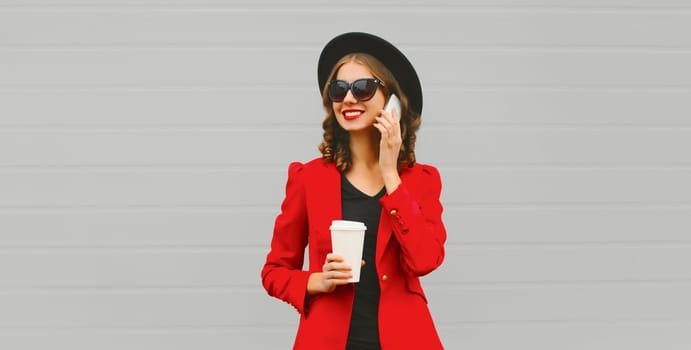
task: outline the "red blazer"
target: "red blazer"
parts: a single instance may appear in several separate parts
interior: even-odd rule
[[[327,253],[331,253],[330,225],[332,219],[341,219],[341,176],[334,163],[326,163],[319,158],[305,164],[293,163],[289,166],[286,194],[281,207],[281,213],[276,217],[271,247],[261,273],[263,285],[268,294],[293,305],[300,315],[300,321],[293,349],[320,350],[345,349],[354,295],[353,284],[338,287],[334,292],[307,296],[306,291],[309,274],[321,271]],[[437,268],[444,261],[446,233],[442,218],[442,206],[440,202],[441,180],[437,168],[417,163],[414,167],[403,169],[400,174],[402,182],[393,193],[384,195],[380,200],[382,207],[376,246],[376,263],[380,286],[379,323],[380,342],[383,350],[425,349],[430,350],[443,348],[428,308],[426,298],[419,279]],[[309,271],[303,271],[304,249],[309,246]]]

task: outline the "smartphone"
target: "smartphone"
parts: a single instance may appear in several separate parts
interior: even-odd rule
[[[400,121],[401,113],[401,107],[399,98],[394,94],[391,94],[387,103],[384,109],[391,114],[394,109],[396,112],[396,116]]]

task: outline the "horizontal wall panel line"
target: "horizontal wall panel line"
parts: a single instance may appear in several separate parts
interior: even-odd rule
[[[675,84],[641,83],[622,84],[610,83],[589,83],[577,84],[547,83],[539,84],[531,83],[481,84],[471,84],[462,82],[451,84],[443,83],[425,83],[424,89],[434,88],[438,91],[486,91],[490,90],[503,91],[560,91],[623,92],[658,92],[662,91],[677,92],[686,92],[691,91],[691,83]],[[238,84],[226,83],[214,85],[192,83],[183,85],[174,83],[167,85],[116,83],[31,83],[9,84],[0,82],[0,91],[23,91],[27,92],[40,91],[145,91],[161,91],[236,90],[245,89],[246,83]],[[247,87],[250,90],[273,89],[288,89],[295,88],[312,90],[309,94],[318,93],[313,85],[300,84],[289,86],[272,83],[254,83]]]
[[[268,252],[270,241],[265,244],[216,244],[212,245],[174,244],[155,244],[119,245],[115,247],[108,245],[69,244],[59,245],[34,244],[20,245],[12,244],[4,245],[0,243],[0,253],[9,254],[85,254],[91,255],[131,253],[149,253],[153,254],[170,253],[188,254],[213,253],[251,252],[260,253]],[[634,249],[643,248],[663,248],[676,249],[691,246],[691,238],[687,240],[666,240],[606,241],[541,241],[537,240],[528,242],[483,242],[461,243],[446,243],[446,251],[502,249],[539,248],[548,249],[571,248],[630,248]]]
[[[110,43],[90,42],[63,44],[50,43],[14,44],[0,44],[0,52],[82,51],[86,52],[101,51],[128,51],[132,50],[161,51],[171,50],[198,51],[314,51],[314,47],[306,46],[287,45],[281,42],[251,45],[243,43],[227,42],[206,43],[184,42],[160,42],[152,41],[144,43]],[[410,50],[433,52],[489,52],[580,53],[623,53],[646,54],[686,54],[691,53],[691,46],[686,45],[652,44],[641,44],[563,45],[552,44],[534,45],[504,45],[452,44],[443,46],[439,45],[424,45],[414,44],[406,46]],[[315,43],[315,47],[320,45]]]
[[[6,53],[18,52],[79,52],[146,51],[183,51],[187,52],[200,51],[218,51],[249,52],[266,51],[287,52],[318,51],[317,44],[316,47],[279,44],[259,44],[255,45],[241,44],[231,42],[225,43],[197,44],[193,42],[169,43],[158,43],[152,42],[139,44],[131,43],[110,43],[112,44],[98,43],[60,44],[47,43],[37,44],[0,44],[0,52],[8,52]],[[449,46],[447,47],[437,47],[436,50],[458,50],[457,46]],[[473,51],[478,50],[485,51],[479,47],[476,49],[470,48],[467,49]]]
[[[258,172],[275,173],[280,173],[279,177],[286,178],[288,171],[288,164],[292,161],[287,161],[283,164],[279,164],[259,165],[255,164],[249,165],[191,165],[178,164],[174,165],[135,165],[115,166],[107,165],[99,166],[81,165],[75,164],[71,166],[64,166],[58,165],[52,166],[48,165],[22,166],[10,166],[0,167],[0,173],[54,173],[108,173],[112,172],[121,173],[157,173],[176,172],[201,174],[208,173],[254,173]]]
[[[546,288],[561,289],[576,287],[579,288],[590,288],[631,287],[639,288],[667,286],[668,287],[674,287],[678,286],[685,287],[691,286],[691,280],[656,280],[652,279],[644,280],[587,280],[581,281],[577,280],[563,281],[540,281],[476,282],[460,282],[446,283],[434,282],[431,277],[423,280],[423,286],[426,291],[449,290],[475,290],[479,289],[484,290],[509,289],[542,289]]]
[[[316,93],[314,85],[299,84],[301,85],[285,85],[277,83],[278,84],[243,84],[243,86],[194,85],[141,86],[137,85],[97,85],[67,86],[51,85],[51,86],[28,88],[16,88],[0,87],[0,93],[6,93],[10,92],[19,93],[42,93],[47,92],[64,93],[103,92],[264,92],[268,91],[275,92],[295,91],[308,93],[311,95]],[[691,93],[691,88],[687,90]]]
[[[194,294],[209,295],[241,293],[264,293],[267,298],[271,298],[261,287],[261,281],[258,273],[257,284],[244,284],[205,286],[176,285],[164,286],[110,286],[106,287],[96,286],[58,286],[0,287],[0,295],[153,295],[177,295]],[[435,282],[429,277],[423,277],[422,283],[424,290],[428,292],[478,290],[520,290],[543,289],[567,289],[571,288],[592,289],[618,287],[646,288],[651,287],[691,287],[691,280],[599,280],[577,281],[534,281],[488,282],[464,282],[444,283]]]
[[[126,245],[122,244],[115,247],[108,245],[71,244],[67,243],[63,245],[33,244],[20,245],[14,244],[0,245],[0,252],[8,254],[23,254],[59,253],[70,254],[76,253],[83,254],[103,254],[136,253],[148,252],[153,253],[182,253],[197,254],[205,252],[232,252],[236,251],[249,252],[264,252],[269,249],[268,240],[265,244],[228,244],[198,245],[181,243],[177,244],[148,244]],[[446,243],[447,250],[476,250],[502,248],[520,249],[528,247],[550,249],[583,247],[581,248],[668,248],[672,249],[691,246],[691,238],[687,240],[640,240],[632,241],[628,240],[614,241],[558,241],[536,240],[528,242],[483,242],[461,243]]]
[[[65,132],[70,133],[96,133],[119,134],[162,133],[217,133],[240,132],[259,132],[267,130],[293,132],[321,130],[318,125],[319,119],[310,125],[306,123],[300,124],[288,124],[277,122],[269,122],[265,124],[233,124],[227,123],[211,124],[153,125],[113,126],[77,126],[55,125],[20,127],[0,127],[0,133],[61,133]]]
[[[264,245],[201,245],[197,246],[191,245],[184,245],[166,246],[162,245],[128,246],[119,246],[115,248],[107,246],[80,246],[76,247],[62,246],[34,246],[30,247],[8,246],[0,246],[0,252],[6,257],[10,255],[41,255],[45,254],[54,255],[70,255],[79,254],[92,256],[93,255],[145,254],[157,255],[162,254],[181,254],[202,255],[207,253],[214,254],[252,253],[257,254],[267,253],[269,249],[269,241]]]
[[[279,204],[272,204],[266,203],[262,204],[252,203],[247,204],[193,204],[145,205],[101,205],[97,204],[91,205],[53,205],[49,206],[45,205],[0,205],[0,212],[31,211],[83,211],[109,211],[113,210],[142,211],[180,209],[199,210],[207,209],[211,210],[224,209],[228,210],[235,209],[244,209],[253,208],[271,210],[280,210]]]
[[[628,320],[614,320],[610,321],[596,320],[550,320],[548,321],[528,319],[524,320],[473,321],[465,322],[450,321],[439,325],[438,328],[443,329],[473,328],[480,327],[484,328],[489,327],[514,328],[537,327],[541,328],[546,327],[550,328],[557,327],[582,327],[586,326],[599,327],[628,326],[647,326],[651,327],[670,326],[676,326],[691,327],[691,321],[669,320],[644,320],[640,321]]]
[[[0,165],[0,173],[112,173],[137,173],[148,172],[157,173],[166,172],[203,174],[208,173],[224,173],[273,172],[280,173],[281,181],[287,176],[288,163],[293,161],[289,161],[283,164],[268,164],[264,166],[260,166],[253,164],[211,164],[207,165],[193,164],[160,164],[152,165],[130,164],[104,165],[75,164],[47,165],[43,164],[29,165]],[[534,163],[506,163],[502,162],[488,163],[469,162],[465,163],[443,163],[433,164],[438,168],[442,168],[442,180],[446,171],[479,170],[524,170],[528,171],[539,170],[551,171],[578,170],[673,170],[691,170],[691,163],[684,161],[679,162],[651,163],[627,163],[613,164],[609,162],[594,163],[590,162],[556,162]]]
[[[579,247],[586,248],[644,248],[648,247],[653,248],[672,248],[691,247],[691,237],[687,240],[645,240],[629,241],[625,240],[617,241],[561,241],[557,242],[553,241],[508,242],[480,242],[466,243],[446,244],[447,249],[456,250],[506,248],[518,249],[527,247],[534,248],[554,249],[570,247],[571,248]]]
[[[424,87],[426,91],[436,92],[437,91],[443,91],[486,92],[498,91],[505,92],[567,92],[658,92],[662,91],[671,92],[691,92],[691,87],[672,85],[651,84],[636,86],[638,85],[621,85],[611,84],[605,85],[601,84],[595,85],[589,85],[583,84],[577,85],[555,84],[543,84],[539,85],[533,84],[505,84],[501,85],[493,84],[464,84],[462,81],[455,84],[443,83],[425,83]]]
[[[275,332],[295,332],[296,324],[280,324],[273,321],[267,324],[257,325],[198,325],[162,326],[117,327],[107,326],[0,326],[0,332],[53,332],[68,333],[75,332],[88,334],[93,333],[139,334],[152,333],[156,334],[179,333],[246,333],[250,332],[254,333]],[[546,327],[551,328],[574,327],[621,327],[630,326],[657,327],[672,326],[691,327],[691,321],[666,320],[636,321],[627,320],[613,321],[589,320],[578,321],[570,320],[551,320],[547,321],[533,320],[512,321],[481,321],[459,322],[444,322],[437,325],[439,329],[495,328],[507,328]]]
[[[0,331],[7,332],[62,332],[67,333],[72,332],[87,333],[129,333],[135,334],[148,333],[208,333],[215,332],[232,333],[285,331],[290,332],[295,332],[296,324],[278,324],[274,322],[260,325],[191,325],[169,326],[149,326],[125,327],[99,326],[0,326]],[[581,321],[569,320],[522,320],[496,321],[444,322],[437,325],[438,329],[481,328],[507,328],[546,327],[550,328],[573,327],[608,327],[631,326],[657,327],[674,326],[691,327],[691,321],[667,320],[634,321],[630,320],[607,321],[597,320],[585,320]]]
[[[130,164],[103,165],[73,164],[47,165],[43,164],[29,165],[0,165],[0,173],[15,173],[19,172],[36,173],[44,173],[57,172],[61,173],[78,172],[105,172],[130,173],[170,171],[192,173],[238,172],[248,169],[257,172],[256,165],[230,164],[211,164],[207,165],[201,164],[160,164],[152,165]],[[691,162],[681,161],[677,162],[651,163],[639,162],[613,164],[609,162],[594,163],[590,162],[556,162],[534,163],[521,163],[489,162],[485,163],[469,162],[443,163],[434,164],[439,168],[443,166],[445,170],[481,170],[494,169],[523,170],[566,170],[571,169],[576,170],[601,169],[642,170],[666,170],[675,169],[686,170],[691,167]],[[260,170],[275,171],[287,171],[287,164],[273,163]]]
[[[9,92],[31,93],[50,92],[186,92],[240,92],[247,91],[264,92],[268,90],[281,92],[286,91],[303,91],[310,94],[318,93],[314,85],[300,82],[293,84],[278,82],[244,83],[240,85],[216,84],[173,84],[157,85],[149,84],[145,85],[137,84],[61,84],[56,83],[48,85],[35,84],[29,87],[15,86],[17,87],[0,86],[0,93]],[[470,84],[466,83],[424,82],[424,89],[429,92],[518,92],[606,92],[614,93],[623,92],[691,92],[691,86],[683,86],[666,84],[647,84],[643,85],[621,84],[577,84],[535,84],[531,83],[519,84],[492,84],[478,83]]]
[[[642,209],[669,210],[691,210],[691,203],[665,203],[621,202],[615,202],[579,203],[573,202],[569,203],[565,202],[557,203],[552,202],[548,203],[531,203],[525,202],[517,203],[459,203],[448,200],[442,202],[445,208],[445,212],[455,210],[465,210],[467,209],[492,211],[497,210],[522,211],[527,210],[553,210],[557,209],[574,210],[581,210],[585,209],[594,210]]]
[[[258,272],[257,284],[253,285],[243,285],[195,286],[186,286],[175,285],[150,287],[152,286],[119,286],[101,287],[79,286],[60,286],[60,287],[45,285],[47,286],[19,287],[0,287],[0,295],[35,295],[58,294],[62,295],[83,294],[132,295],[130,294],[142,295],[159,294],[163,295],[196,293],[194,294],[225,294],[240,293],[259,292],[258,288],[261,282]]]
[[[68,333],[77,332],[81,334],[101,333],[118,334],[141,334],[196,333],[253,333],[276,332],[295,332],[296,328],[296,324],[283,324],[272,322],[270,324],[252,325],[222,325],[224,324],[165,326],[148,326],[144,325],[135,327],[91,326],[16,326],[0,326],[0,332],[52,332]]]
[[[176,206],[172,207],[164,206],[143,206],[139,207],[125,206],[76,206],[54,207],[30,207],[13,209],[5,207],[0,212],[6,214],[57,214],[64,213],[75,214],[75,212],[87,214],[91,213],[108,214],[123,214],[134,213],[138,214],[155,213],[172,213],[188,214],[211,213],[277,213],[281,209],[274,205],[220,205],[218,206]]]
[[[686,210],[691,209],[691,202],[459,202],[451,200],[441,201],[446,211],[459,209],[512,210],[539,209],[666,209],[675,210],[682,209]],[[88,204],[80,205],[76,204],[56,205],[0,205],[0,212],[25,212],[48,211],[52,212],[69,211],[127,211],[131,212],[187,209],[191,210],[246,209],[250,208],[268,210],[280,210],[279,203],[275,204],[269,203],[250,203],[246,204],[190,204],[146,205]],[[281,199],[283,195],[277,195],[277,200]]]
[[[237,123],[224,122],[220,123],[183,123],[168,124],[164,123],[92,125],[88,124],[13,124],[0,122],[0,133],[24,133],[28,132],[37,133],[53,133],[70,132],[83,133],[87,132],[116,134],[143,133],[153,132],[160,133],[170,132],[175,133],[183,132],[188,133],[218,133],[248,131],[257,132],[269,129],[273,131],[308,131],[321,130],[319,123],[320,119],[316,119],[315,122],[309,123],[305,122],[293,123],[277,121],[258,123],[247,122]],[[548,122],[469,122],[425,120],[422,125],[420,132],[433,131],[464,130],[509,130],[513,131],[530,130],[587,130],[595,132],[636,130],[634,131],[658,131],[662,130],[677,131],[691,131],[691,123],[666,123],[646,122],[642,123],[626,122],[575,122],[571,121],[562,123]]]
[[[145,213],[149,212],[156,213],[173,211],[191,213],[228,211],[226,212],[258,211],[278,214],[280,208],[278,204],[272,204],[197,205],[66,205],[44,206],[39,205],[31,206],[0,206],[0,213],[59,213],[63,212],[72,213],[76,212],[93,213]],[[620,210],[624,209],[647,210],[691,210],[691,203],[662,204],[658,203],[549,203],[457,203],[442,200],[446,214],[451,211],[466,210],[497,211],[514,211],[519,212],[529,210],[542,210],[546,211],[559,210]]]
[[[538,122],[534,121],[518,122],[503,122],[445,121],[425,120],[422,125],[423,130],[452,129],[508,129],[512,130],[517,129],[537,130],[552,129],[560,130],[581,129],[590,129],[594,131],[609,130],[665,130],[669,129],[673,130],[686,129],[691,129],[691,122],[671,122],[656,122],[648,121],[639,123],[626,121],[620,122],[611,121],[605,122],[576,122],[572,121],[558,122]],[[306,122],[304,126],[309,126]],[[43,125],[38,125],[39,129]],[[241,124],[244,125],[252,125],[250,124]]]
[[[315,122],[268,121],[264,123],[229,123],[225,122],[211,123],[176,122],[172,123],[159,122],[155,123],[119,123],[115,122],[95,124],[83,123],[63,123],[59,124],[47,123],[27,123],[5,122],[0,121],[0,132],[25,132],[29,131],[42,132],[80,131],[115,132],[169,131],[173,132],[186,131],[235,131],[239,129],[249,129],[254,130],[270,128],[274,130],[300,130],[305,131],[315,129]],[[517,122],[506,122],[500,121],[490,122],[425,120],[422,125],[423,131],[456,129],[460,130],[473,129],[522,129],[533,130],[556,129],[560,130],[583,129],[591,129],[595,131],[606,130],[668,130],[691,129],[691,122],[628,122],[597,122],[593,121],[585,122],[575,122],[571,121],[559,122],[539,122],[535,121]]]
[[[628,169],[632,170],[649,169],[686,169],[691,167],[691,162],[684,161],[674,162],[586,162],[570,161],[566,162],[553,161],[544,163],[532,162],[523,162],[519,163],[501,162],[472,162],[438,163],[434,164],[439,168],[443,166],[445,170],[478,169],[512,169],[516,170],[525,169],[537,170],[538,169],[551,170],[582,169]]]
[[[537,207],[550,208],[599,208],[603,207],[612,208],[659,208],[664,207],[678,209],[685,209],[691,207],[691,201],[686,202],[668,201],[650,201],[632,202],[628,201],[616,202],[593,202],[589,201],[575,202],[565,202],[561,201],[547,202],[532,202],[528,201],[524,202],[511,202],[505,201],[489,202],[463,202],[452,200],[448,200],[443,203],[445,208],[464,208],[509,207],[520,208],[529,207],[533,208]]]
[[[263,5],[252,5],[248,4],[234,5],[219,3],[200,4],[192,2],[169,4],[106,2],[99,4],[75,1],[51,2],[5,2],[0,5],[4,11],[12,11],[16,10],[38,12],[52,11],[59,12],[67,11],[72,12],[112,12],[119,11],[130,12],[135,11],[174,12],[213,11],[246,13],[251,12],[269,12],[348,13],[360,13],[364,10],[360,7],[324,5],[320,2],[292,3],[288,6],[281,6],[274,3]],[[406,4],[396,3],[395,9],[388,5],[379,5],[367,2],[367,12],[402,13],[414,12],[419,13],[425,12],[484,13],[578,13],[588,14],[601,13],[673,14],[691,12],[691,6],[680,5],[678,1],[668,6],[662,3],[656,5],[622,4],[621,3],[596,5],[586,4],[580,6],[571,4],[563,5],[527,3],[523,5],[514,2],[510,5],[503,4],[477,5],[477,3],[467,4],[443,1],[445,2],[426,2],[422,4]]]

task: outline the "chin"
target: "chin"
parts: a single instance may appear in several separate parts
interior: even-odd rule
[[[372,124],[360,123],[347,122],[344,124],[342,123],[340,124],[343,129],[349,132],[353,132],[366,131],[372,129]]]
[[[368,130],[373,127],[374,121],[372,120],[367,120],[367,118],[362,117],[352,120],[338,119],[338,123],[344,130],[349,131],[357,131]]]

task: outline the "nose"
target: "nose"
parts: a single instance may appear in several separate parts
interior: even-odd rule
[[[343,101],[344,103],[353,104],[358,102],[358,100],[353,96],[351,88],[350,90],[349,88]]]

